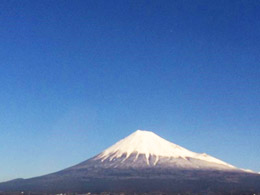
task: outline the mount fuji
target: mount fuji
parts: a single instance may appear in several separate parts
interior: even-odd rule
[[[0,192],[15,192],[20,191],[27,192],[50,193],[77,192],[77,193],[94,192],[126,192],[130,193],[137,192],[143,193],[148,192],[181,193],[231,193],[235,194],[260,192],[260,175],[249,170],[240,169],[223,161],[204,153],[196,153],[168,141],[149,131],[138,130],[105,150],[96,156],[76,165],[55,173],[29,179],[18,179],[2,183],[0,183]]]

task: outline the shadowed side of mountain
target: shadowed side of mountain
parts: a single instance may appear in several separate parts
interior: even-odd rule
[[[127,192],[152,192],[156,191],[169,192],[202,192],[206,191],[219,192],[248,192],[253,193],[260,192],[260,176],[256,174],[234,172],[212,171],[177,170],[165,169],[141,169],[137,170],[131,169],[97,169],[93,172],[87,169],[83,170],[67,170],[36,178],[20,180],[16,180],[0,184],[0,191],[27,191],[64,193],[65,192],[104,192],[102,191],[118,192],[122,191]]]

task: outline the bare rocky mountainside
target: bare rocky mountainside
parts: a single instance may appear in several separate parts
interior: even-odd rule
[[[187,194],[191,193],[196,194],[204,193],[205,194],[255,194],[260,193],[260,174],[240,169],[207,154],[201,154],[190,151],[182,147],[168,141],[149,131],[145,131],[137,130],[137,131],[113,145],[96,156],[79,164],[55,173],[29,179],[18,179],[2,183],[0,183],[0,193],[15,192],[56,193],[85,193],[89,192],[96,193],[106,192],[145,193],[159,193],[174,194],[176,193]]]

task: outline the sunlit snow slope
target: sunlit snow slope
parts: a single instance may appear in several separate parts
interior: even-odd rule
[[[190,151],[182,147],[168,141],[160,137],[151,131],[138,130],[127,137],[121,140],[112,146],[105,150],[94,159],[103,161],[107,160],[112,161],[116,159],[123,158],[122,162],[126,161],[130,156],[135,156],[135,161],[141,155],[145,156],[147,166],[148,165],[156,165],[161,159],[180,159],[189,161],[190,159],[204,161],[211,163],[217,164],[223,166],[228,169],[237,169],[231,165],[213,157],[206,154],[205,153],[201,154]],[[155,159],[152,164],[149,162],[150,157],[156,158]]]

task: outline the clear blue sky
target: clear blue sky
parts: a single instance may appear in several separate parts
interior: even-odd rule
[[[120,1],[18,1],[4,1],[0,2],[0,157],[0,181],[21,177],[25,178],[53,172],[86,160],[137,129],[150,130],[171,141],[196,152],[204,152],[239,167],[260,171],[260,5],[260,1],[255,0],[215,1],[195,1],[191,0],[171,1]]]

